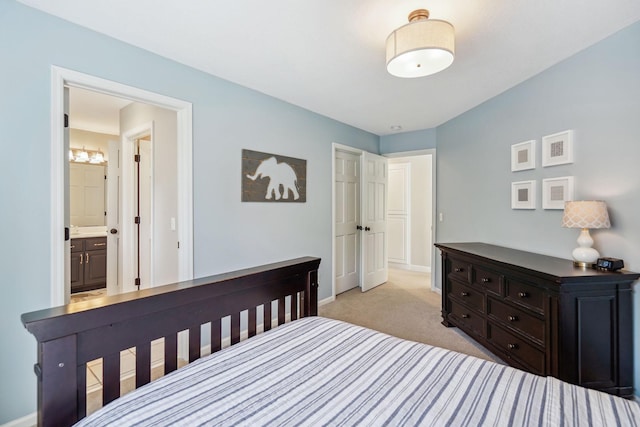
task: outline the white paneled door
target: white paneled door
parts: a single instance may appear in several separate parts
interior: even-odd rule
[[[342,151],[336,151],[335,158],[335,269],[335,289],[336,295],[359,286],[360,250],[360,233],[357,229],[360,222],[360,156],[355,154]]]
[[[387,188],[388,182],[387,159],[364,151],[363,156],[363,177],[362,200],[361,204],[362,208],[362,269],[363,275],[361,288],[363,292],[386,282],[388,278],[387,255]]]
[[[398,264],[409,264],[410,250],[410,239],[411,235],[410,228],[410,187],[411,163],[389,163],[388,168],[388,216],[387,221],[388,257],[388,261]]]

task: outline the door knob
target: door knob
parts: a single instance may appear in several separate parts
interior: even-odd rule
[[[357,230],[361,230],[364,228],[362,226],[358,225],[357,224],[357,228],[356,226]]]
[[[118,230],[114,228],[112,228],[111,230],[110,228],[110,233],[113,234],[117,234],[118,232]]]
[[[365,226],[364,230],[366,231],[370,231],[371,230],[370,227]]]

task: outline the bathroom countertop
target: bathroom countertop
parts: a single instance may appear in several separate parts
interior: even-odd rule
[[[97,232],[83,233],[79,233],[71,234],[70,237],[71,239],[86,238],[104,237],[108,236],[106,231],[104,232]]]

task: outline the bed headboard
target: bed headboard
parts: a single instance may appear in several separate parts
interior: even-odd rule
[[[150,382],[151,361],[151,341],[164,337],[164,375],[178,368],[178,332],[188,330],[188,362],[199,358],[202,344],[201,325],[211,323],[211,353],[220,350],[222,341],[221,324],[225,318],[230,317],[230,344],[240,342],[241,330],[241,313],[245,312],[248,337],[255,335],[262,322],[262,330],[270,330],[272,323],[283,324],[289,312],[291,320],[301,317],[317,315],[317,295],[319,258],[305,257],[188,281],[22,314],[22,323],[36,337],[38,344],[38,363],[34,366],[38,381],[38,424],[56,426],[69,425],[86,416],[87,362],[102,358],[103,369],[102,394],[104,405],[120,396],[120,351],[134,347],[136,351],[135,388]],[[273,301],[277,302],[277,315],[271,311]],[[263,307],[261,319],[256,319],[259,306]]]

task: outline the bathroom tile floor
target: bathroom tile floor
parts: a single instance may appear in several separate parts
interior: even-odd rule
[[[102,359],[98,359],[87,363],[87,415],[102,407],[102,377],[103,373],[102,364]],[[121,396],[135,389],[136,353],[135,347],[121,351],[120,358],[120,394]],[[164,337],[151,342],[151,381],[164,376]],[[178,359],[178,366],[181,367],[186,364],[182,359]]]

